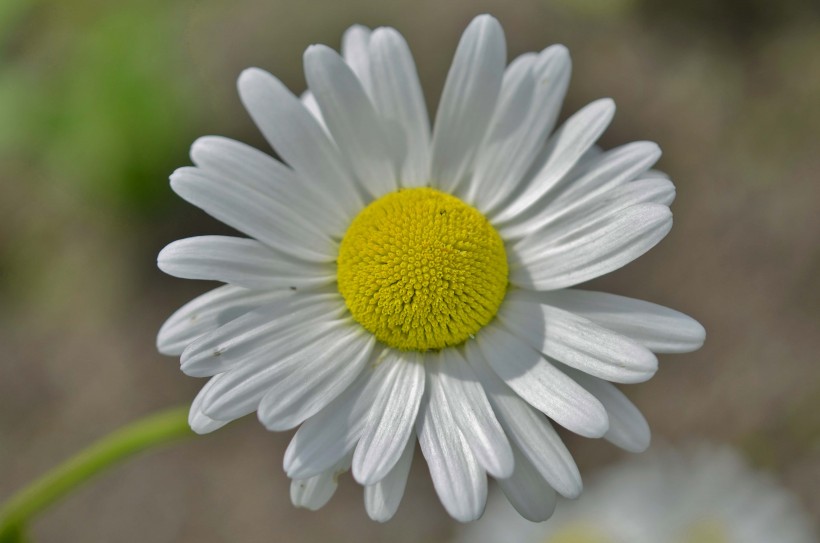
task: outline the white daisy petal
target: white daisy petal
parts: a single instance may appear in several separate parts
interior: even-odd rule
[[[449,192],[455,188],[472,168],[472,162],[493,112],[503,78],[506,50],[503,31],[497,21],[489,15],[481,15],[472,21],[461,38],[442,93],[433,131],[430,180],[440,189]]]
[[[390,126],[400,133],[403,160],[399,162],[399,181],[402,187],[413,187],[426,185],[429,181],[430,155],[430,129],[428,115],[414,61],[406,42],[400,34],[391,28],[379,28],[373,33],[369,43],[369,50],[373,80],[372,96],[377,109]]]
[[[300,424],[327,405],[351,384],[364,368],[369,358],[375,343],[373,336],[358,328],[346,323],[348,327],[345,333],[334,338],[332,350],[313,354],[307,358],[302,352],[293,357],[300,362],[292,372],[271,383],[257,410],[259,419],[269,430],[278,431],[288,430]]]
[[[568,367],[562,367],[562,369],[582,386],[599,399],[606,409],[609,417],[610,427],[604,438],[621,448],[630,452],[642,452],[650,446],[651,434],[647,421],[634,404],[619,390],[612,384]]]
[[[428,386],[425,390],[417,424],[417,432],[421,449],[429,467],[435,490],[448,513],[458,521],[469,522],[480,517],[485,507],[487,492],[486,475],[479,465],[464,437],[454,421],[446,398],[441,394],[440,387]]]
[[[327,236],[335,236],[339,230],[347,226],[349,219],[338,212],[336,204],[317,187],[310,186],[292,170],[272,157],[246,144],[222,137],[206,136],[196,140],[192,146],[190,153],[193,162],[210,177],[215,178],[231,188],[240,183],[244,186],[244,192],[259,193],[265,198],[265,203],[275,199],[276,205],[269,211],[287,210],[300,216],[302,222],[306,216],[311,218],[310,225],[311,230],[316,229]],[[267,217],[262,215],[263,223]]]
[[[337,213],[349,222],[363,206],[363,201],[359,196],[349,168],[320,123],[278,79],[260,69],[253,68],[242,71],[238,83],[239,94],[244,105],[266,139],[287,164],[291,166],[301,178],[321,188],[313,193],[324,202],[328,213]]]
[[[513,470],[513,457],[510,445],[488,401],[482,386],[473,372],[456,349],[447,349],[440,352],[436,360],[427,361],[433,382],[431,386],[440,386],[442,396],[447,398],[452,416],[472,450],[478,462],[492,476],[498,478],[510,477]]]
[[[543,522],[551,517],[557,504],[557,493],[544,479],[531,463],[517,448],[513,446],[515,467],[514,471],[509,478],[498,480],[499,485],[510,502],[523,518],[533,522]]]
[[[567,175],[565,181],[551,193],[552,199],[546,207],[550,208],[558,208],[564,205],[579,205],[589,199],[593,199],[642,175],[646,175],[649,168],[661,158],[662,151],[656,143],[647,141],[636,141],[605,151],[599,150],[588,158],[578,162],[580,167],[576,175]]]
[[[305,108],[313,115],[323,128],[327,131],[327,128],[320,109],[313,94],[309,90],[302,93],[300,99]]]
[[[532,406],[541,411],[566,428],[585,437],[602,437],[608,429],[607,414],[602,404],[592,395],[547,361],[534,349],[499,326],[490,323],[476,339],[482,355],[493,370],[507,385]]]
[[[586,373],[611,381],[623,383],[643,382],[652,377],[657,370],[658,360],[650,350],[622,335],[613,332],[573,313],[533,301],[530,291],[514,291],[509,294],[498,316],[505,327],[533,347],[550,357]]]
[[[167,274],[182,278],[219,281],[250,289],[301,288],[318,286],[331,283],[336,279],[332,267],[299,260],[274,250],[255,240],[223,236],[200,236],[176,241],[165,247],[158,256],[158,267]]]
[[[304,56],[305,74],[309,87],[321,109],[324,120],[338,147],[363,185],[373,197],[378,197],[397,188],[395,165],[397,157],[391,156],[390,147],[385,140],[386,132],[359,80],[350,68],[336,52],[325,46],[317,45],[309,47]]]
[[[589,319],[595,323],[631,338],[657,353],[680,353],[693,351],[702,347],[705,337],[705,330],[697,321],[680,312],[652,303],[606,293],[571,289],[534,294],[538,301],[575,313]]]
[[[643,203],[654,203],[666,206],[668,207],[674,200],[676,191],[674,185],[669,179],[663,178],[648,178],[644,177],[635,180],[613,190],[608,196],[612,203],[616,203],[622,209],[633,205],[637,205]]]
[[[579,471],[570,453],[558,435],[545,417],[524,401],[491,370],[475,342],[467,344],[467,357],[480,379],[499,421],[513,444],[534,466],[543,478],[557,491],[562,495],[569,498],[577,497],[583,488]]]
[[[475,206],[485,214],[489,202],[494,202],[505,189],[507,184],[514,184],[515,181],[508,178],[508,169],[519,141],[527,132],[527,124],[531,124],[530,112],[534,99],[536,78],[532,70],[538,56],[530,54],[524,54],[515,59],[505,71],[494,113],[489,122],[485,135],[475,159],[475,170],[466,186],[459,187],[455,190],[463,200]]]
[[[553,290],[570,286],[595,278],[624,266],[650,249],[666,236],[672,225],[672,214],[666,206],[655,204],[643,204],[628,208],[611,221],[567,243],[538,249],[533,248],[511,255],[510,282],[516,286],[537,290]]]
[[[615,188],[593,199],[589,199],[577,206],[567,206],[564,210],[538,229],[527,233],[525,237],[512,245],[514,252],[536,252],[544,247],[552,247],[570,243],[604,227],[629,208],[643,204],[653,203],[666,206],[674,199],[675,191],[674,185],[667,179],[653,178],[636,180]]]
[[[171,186],[178,195],[222,222],[256,239],[273,248],[304,260],[319,262],[333,261],[339,245],[319,230],[309,218],[310,214],[316,214],[315,210],[296,208],[296,201],[285,202],[257,190],[249,183],[238,180],[231,182],[198,168],[187,167],[176,170],[171,177]]]
[[[216,382],[212,379],[202,388],[193,401],[189,413],[188,421],[191,428],[194,432],[201,435],[209,433],[218,429],[229,423],[230,421],[213,420],[202,412],[202,399]]]
[[[522,213],[499,228],[499,232],[508,240],[517,239],[529,233],[542,229],[563,217],[574,214],[583,214],[582,210],[589,202],[599,200],[616,187],[623,185],[643,172],[660,157],[660,148],[653,142],[634,142],[601,154],[590,161],[579,175],[567,174],[567,182],[562,182],[550,199],[543,207],[533,206],[531,213]]]
[[[572,168],[586,151],[590,148],[611,122],[615,109],[614,102],[610,99],[603,99],[593,102],[570,117],[556,133],[549,140],[549,156],[544,165],[525,189],[510,205],[499,209],[497,213],[490,217],[494,223],[503,224],[528,209],[559,182]]]
[[[338,477],[349,469],[349,456],[332,468],[327,470],[320,474],[306,479],[297,479],[292,481],[291,485],[290,494],[291,500],[294,506],[315,511],[323,507],[331,499],[337,488],[338,484]]]
[[[331,467],[342,458],[353,450],[364,428],[374,396],[381,383],[372,370],[366,368],[346,390],[315,415],[306,420],[298,429],[285,452],[283,466],[289,478],[302,479],[314,476]]]
[[[266,414],[277,408],[289,419],[280,423],[289,428],[293,419],[297,419],[302,412],[294,412],[294,408],[308,409],[302,404],[311,399],[310,389],[327,386],[327,372],[340,371],[340,378],[349,379],[348,384],[355,378],[366,360],[360,352],[369,351],[372,344],[346,321],[333,321],[315,325],[300,334],[291,334],[288,341],[254,362],[239,365],[224,374],[219,382],[203,400],[203,412],[210,417],[221,420],[229,420],[256,410],[263,397],[274,390],[278,391],[287,386],[293,388],[283,395],[281,405],[266,403]],[[305,375],[305,366],[309,365],[313,369],[322,362],[329,367],[312,379]],[[350,358],[342,361],[335,357],[335,349],[340,345],[344,345],[344,354]],[[351,367],[342,374],[338,366],[346,364]],[[322,396],[317,399],[329,401],[333,399]],[[297,388],[293,381],[303,379]],[[324,405],[311,405],[317,411]]]
[[[361,485],[370,485],[384,478],[398,461],[404,448],[404,444],[412,433],[425,384],[425,372],[420,353],[404,353],[390,349],[376,371],[385,374],[382,382],[372,401],[369,417],[353,456],[352,471],[354,477]]]
[[[210,332],[225,324],[286,294],[289,291],[255,291],[229,285],[224,285],[208,292],[188,302],[170,316],[161,327],[157,339],[157,348],[162,354],[179,356],[186,346],[203,334]]]
[[[274,348],[282,348],[291,343],[298,343],[301,338],[295,337],[302,329],[316,322],[321,324],[334,316],[340,317],[345,313],[339,295],[318,292],[302,293],[290,292],[286,295],[278,295],[274,301],[249,312],[196,339],[183,352],[181,358],[181,370],[193,376],[206,376],[225,371],[240,363],[248,365],[254,356],[263,358]]]
[[[549,224],[528,234],[525,238],[513,245],[515,252],[523,252],[536,251],[545,246],[556,246],[570,243],[600,229],[610,223],[627,209],[638,205],[652,203],[666,206],[674,200],[675,192],[674,185],[667,179],[653,178],[636,180],[614,189],[603,196],[561,215]]]
[[[367,94],[371,93],[373,85],[371,74],[369,45],[372,33],[370,29],[362,25],[353,25],[345,31],[342,40],[341,52],[345,61],[351,68],[360,81]]]
[[[640,192],[647,192],[646,196],[642,197],[642,201],[650,202],[659,204],[669,206],[674,202],[676,195],[676,190],[674,185],[668,178],[655,176],[651,177],[644,177],[642,176],[613,192],[613,197],[624,200],[633,193]]]
[[[381,480],[374,484],[365,487],[364,497],[366,510],[370,518],[378,522],[385,522],[391,519],[397,510],[403,496],[412,462],[415,445],[415,436],[411,434],[398,461],[387,475]]]
[[[545,142],[558,114],[559,108],[568,84],[571,65],[568,52],[564,46],[556,45],[545,50],[533,60],[529,72],[523,77],[516,78],[511,74],[512,66],[506,74],[497,106],[475,166],[475,172],[471,180],[469,201],[475,201],[475,205],[486,214],[491,211],[518,186]]]

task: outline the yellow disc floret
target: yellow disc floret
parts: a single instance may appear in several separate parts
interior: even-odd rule
[[[424,351],[459,345],[475,334],[495,316],[506,292],[508,271],[505,249],[498,233],[479,211],[455,197],[430,188],[412,188],[390,193],[371,203],[354,219],[341,242],[338,260],[338,287],[354,319],[384,343],[396,349]]]

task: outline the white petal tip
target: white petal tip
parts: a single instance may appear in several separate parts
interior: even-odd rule
[[[157,265],[160,270],[164,272],[172,275],[168,270],[168,261],[171,255],[175,251],[175,246],[177,242],[173,242],[161,250],[157,256]]]
[[[337,54],[335,51],[325,45],[321,44],[312,44],[306,48],[303,57],[306,60],[311,57],[331,55],[336,56]]]
[[[580,425],[571,429],[575,433],[584,437],[596,439],[604,437],[609,430],[609,418],[602,404],[601,406],[601,411],[596,418],[590,417],[583,426]]]
[[[610,116],[614,115],[616,108],[615,101],[611,98],[607,97],[596,100],[589,106],[601,110],[601,112],[606,114]]]
[[[501,26],[499,22],[496,18],[489,14],[480,14],[474,18],[468,26],[468,31],[471,27],[480,25],[483,26],[494,26],[501,30]]]
[[[396,39],[403,40],[401,34],[395,29],[391,27],[379,27],[374,30],[371,36],[370,41],[371,44],[376,43],[383,41],[387,41]]]
[[[497,479],[505,479],[511,477],[513,474],[514,469],[514,465],[511,461],[509,464],[501,464],[497,466],[493,466],[491,470],[488,466],[487,470],[488,474]]]
[[[492,459],[492,464],[484,466],[489,475],[497,479],[506,479],[512,476],[515,468],[515,461],[512,449],[508,444],[496,452],[496,456]]]
[[[696,320],[692,319],[691,321],[692,333],[691,331],[692,337],[691,349],[692,351],[700,349],[704,345],[706,338],[706,331],[704,327]]]
[[[562,44],[553,44],[548,47],[542,51],[541,55],[546,55],[548,54],[550,58],[559,58],[563,61],[566,61],[570,59],[570,52],[568,48]]]
[[[579,498],[583,491],[583,484],[579,482],[579,487],[571,489],[560,493],[564,498],[571,499],[573,500]]]
[[[372,512],[372,513],[368,511],[368,515],[370,519],[376,522],[384,523],[392,519],[393,515],[391,515],[386,512]]]
[[[361,24],[355,24],[351,26],[345,31],[345,34],[351,33],[364,32],[370,32],[370,28],[366,26]]]
[[[251,67],[243,70],[240,74],[237,81],[237,86],[241,96],[241,94],[249,89],[249,87],[257,83],[262,79],[266,79],[272,77],[267,71],[255,67]]]
[[[620,448],[628,452],[638,454],[645,452],[649,447],[651,443],[651,439],[647,439],[644,441],[636,441],[625,443],[615,444]]]
[[[210,418],[200,412],[199,412],[189,414],[189,425],[192,431],[199,435],[203,435],[208,434],[226,425],[230,421],[218,421]]]

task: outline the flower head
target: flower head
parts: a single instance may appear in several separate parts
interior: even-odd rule
[[[559,504],[555,515],[547,524],[526,523],[501,500],[490,500],[487,513],[481,521],[463,529],[456,539],[465,543],[498,543],[510,541],[521,543],[810,543],[817,541],[809,520],[793,496],[766,474],[752,470],[738,452],[728,447],[699,443],[678,449],[660,448],[639,458],[622,461],[597,475],[581,500]]]
[[[157,340],[161,352],[180,356],[184,373],[210,379],[192,404],[190,422],[196,432],[208,432],[253,411],[270,431],[299,427],[285,455],[284,468],[293,481],[291,495],[295,505],[320,508],[334,492],[337,473],[348,469],[365,488],[365,505],[372,518],[385,521],[395,513],[403,493],[417,438],[442,504],[454,518],[465,521],[480,517],[486,500],[487,474],[497,478],[512,502],[526,518],[545,519],[554,492],[573,497],[582,489],[577,467],[547,418],[583,436],[605,438],[631,451],[647,447],[650,433],[640,413],[610,382],[631,383],[649,379],[658,367],[654,352],[686,352],[703,344],[704,328],[683,314],[649,303],[570,287],[621,267],[653,247],[670,230],[674,186],[663,174],[649,170],[661,153],[655,143],[637,142],[604,152],[593,146],[615,112],[611,99],[595,101],[553,131],[569,78],[571,60],[562,45],[520,56],[506,67],[505,41],[498,21],[487,15],[476,18],[465,31],[450,69],[432,131],[410,49],[395,29],[353,27],[344,35],[342,56],[324,46],[310,46],[303,57],[309,90],[299,99],[274,77],[256,68],[243,71],[238,84],[243,104],[282,161],[237,142],[217,137],[200,138],[191,149],[194,167],[180,168],[171,177],[172,188],[182,197],[250,237],[203,236],[173,242],[159,254],[159,268],[174,276],[227,283],[180,308],[164,325]]]

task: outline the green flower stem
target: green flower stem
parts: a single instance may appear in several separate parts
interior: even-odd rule
[[[22,533],[27,522],[34,516],[90,478],[107,468],[144,450],[176,439],[195,435],[190,429],[187,421],[188,407],[167,410],[147,417],[117,430],[87,448],[21,490],[0,507],[0,542],[16,540],[16,534]]]

